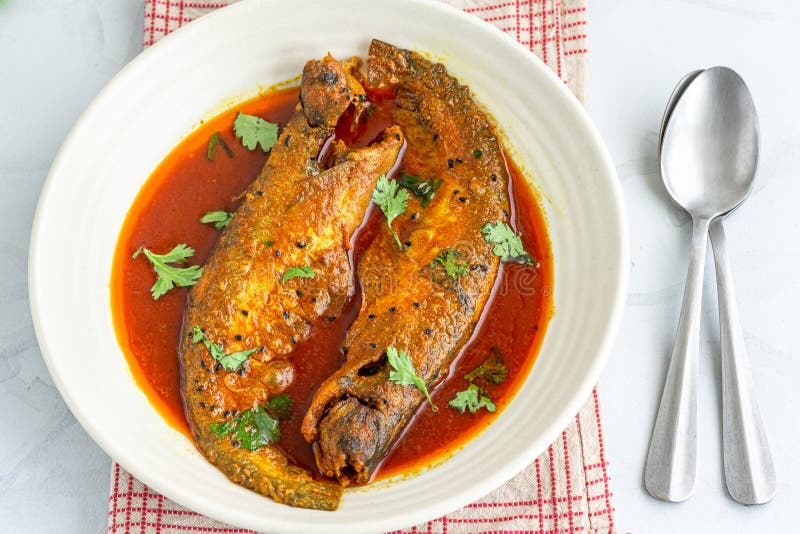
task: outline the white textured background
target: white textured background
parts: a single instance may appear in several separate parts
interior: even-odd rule
[[[797,30],[800,25],[800,4],[786,0],[589,0],[589,107],[617,165],[629,210],[632,241],[632,273],[626,313],[616,349],[601,382],[614,501],[623,533],[795,532],[797,503],[800,498],[800,463],[796,459],[800,434],[795,397],[800,370],[800,336],[796,336],[800,298],[800,227],[793,207],[800,198],[800,109]],[[0,533],[99,533],[105,530],[109,459],[76,423],[53,386],[36,345],[27,302],[27,247],[35,202],[50,163],[76,117],[98,91],[141,47],[142,2],[138,0],[0,0],[0,377]],[[682,290],[690,230],[687,218],[669,203],[658,174],[655,153],[657,126],[672,85],[688,70],[722,63],[738,70],[751,87],[762,121],[762,164],[753,196],[727,223],[730,252],[752,369],[775,458],[780,483],[776,499],[765,507],[745,508],[728,499],[724,486],[720,446],[718,330],[713,272],[707,271],[701,372],[700,463],[696,495],[686,503],[675,505],[653,501],[643,489],[642,471],[651,428],[666,369]]]

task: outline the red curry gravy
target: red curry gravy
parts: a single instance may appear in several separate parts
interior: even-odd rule
[[[202,265],[210,255],[220,231],[198,221],[205,212],[220,210],[236,211],[239,194],[257,177],[268,156],[260,148],[250,152],[233,134],[232,122],[239,111],[284,125],[298,100],[298,87],[266,94],[241,104],[206,121],[179,144],[154,171],[138,195],[128,213],[117,244],[111,276],[111,304],[117,336],[138,385],[169,424],[191,438],[180,391],[181,372],[178,355],[181,327],[189,289],[176,288],[154,301],[149,291],[156,278],[151,266],[143,257],[133,260],[131,256],[141,245],[162,254],[182,242],[197,250],[189,263]],[[526,249],[539,263],[537,268],[510,263],[502,264],[493,292],[472,338],[451,367],[448,377],[431,393],[438,412],[423,404],[376,472],[381,477],[408,472],[431,463],[453,451],[484,429],[512,399],[534,363],[552,311],[552,258],[543,215],[533,192],[512,162],[506,157],[511,179],[512,225],[519,231]],[[281,448],[296,464],[316,472],[313,450],[300,433],[301,422],[317,386],[342,364],[341,347],[346,330],[358,312],[360,295],[356,294],[336,322],[317,325],[311,338],[297,347],[293,355],[297,378],[286,393],[294,400],[291,419],[281,422]],[[497,351],[508,368],[508,377],[503,383],[484,388],[499,409],[493,414],[483,409],[474,414],[457,412],[447,402],[469,385],[463,377]],[[368,144],[391,121],[392,101],[384,100],[377,102],[366,124],[352,135],[343,127],[336,134],[357,147]],[[382,220],[378,211],[371,208],[355,237],[352,256],[356,261]],[[210,138],[217,131],[221,139],[210,162],[206,154]]]

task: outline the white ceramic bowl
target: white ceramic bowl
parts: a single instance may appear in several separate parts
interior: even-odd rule
[[[582,106],[550,70],[529,52],[491,25],[443,4],[419,0],[370,1],[252,0],[236,4],[195,21],[138,56],[105,87],[77,122],[53,164],[38,205],[30,250],[30,297],[36,333],[53,379],[78,420],[108,454],[150,487],[189,508],[234,525],[273,532],[379,531],[402,527],[434,518],[479,498],[512,477],[545,449],[581,407],[596,382],[617,330],[626,287],[628,240],[622,196],[610,158]],[[224,102],[297,75],[305,61],[330,51],[336,56],[365,55],[371,37],[430,53],[470,87],[499,123],[516,161],[536,177],[535,185],[543,194],[553,247],[555,312],[535,367],[513,402],[486,431],[441,465],[405,480],[347,492],[338,512],[325,512],[284,507],[231,483],[198,453],[186,437],[168,426],[137,387],[115,337],[110,310],[109,282],[113,252],[125,214],[145,180],[179,140]]]

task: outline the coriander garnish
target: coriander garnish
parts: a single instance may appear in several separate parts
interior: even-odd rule
[[[467,389],[458,392],[454,398],[447,404],[461,413],[465,413],[466,410],[473,414],[477,412],[480,408],[484,407],[490,412],[496,412],[496,406],[480,387],[474,384],[470,384]]]
[[[285,420],[290,418],[291,412],[292,399],[287,394],[282,394],[271,398],[266,405],[266,409],[267,413],[276,419],[281,420]]]
[[[481,150],[477,149],[473,150],[473,157],[477,159],[481,157],[483,153]]]
[[[271,443],[276,443],[280,441],[280,429],[277,420],[269,416],[260,405],[241,413],[236,417],[223,423],[211,423],[210,430],[221,438],[231,436],[244,449],[254,451]]]
[[[493,250],[494,254],[500,257],[502,262],[516,262],[526,264],[533,264],[532,258],[525,250],[520,237],[507,223],[500,221],[487,223],[482,227],[481,231],[486,242],[494,245]]]
[[[493,384],[500,384],[506,379],[508,372],[507,366],[503,363],[501,354],[497,347],[492,347],[493,358],[486,360],[470,372],[464,376],[465,379],[472,382],[479,378],[482,378]]]
[[[409,194],[405,189],[401,189],[396,181],[389,181],[384,173],[379,178],[373,193],[372,198],[373,202],[380,207],[387,219],[387,224],[399,247],[403,250],[403,245],[398,235],[392,226],[392,221],[406,210]]]
[[[438,411],[438,409],[433,403],[426,385],[424,381],[419,377],[411,359],[405,351],[399,350],[390,345],[386,350],[387,359],[392,369],[389,375],[389,380],[402,385],[414,385],[424,393],[433,411]]]
[[[203,273],[203,267],[199,266],[179,267],[168,265],[172,263],[181,263],[194,254],[195,250],[184,244],[179,244],[166,254],[157,254],[141,246],[133,255],[134,260],[142,252],[152,265],[158,277],[156,282],[151,289],[152,298],[156,300],[165,294],[174,287],[186,287],[194,285]]]
[[[443,266],[447,275],[456,280],[460,276],[468,275],[468,268],[466,263],[458,263],[457,260],[460,257],[464,257],[467,255],[454,249],[447,249],[434,258],[430,265],[432,268],[437,263]]]
[[[221,344],[210,342],[198,325],[193,325],[192,339],[193,343],[198,343],[202,341],[213,358],[220,363],[225,370],[230,371],[235,371],[254,353],[260,349],[250,349],[229,354],[225,353]]]
[[[214,156],[220,137],[219,132],[214,132],[210,137],[208,146],[207,151],[207,158],[209,161],[213,161]]]
[[[289,267],[284,273],[281,280],[281,284],[285,284],[287,281],[297,277],[304,278],[314,278],[315,274],[312,268],[308,266]]]
[[[217,147],[217,146],[221,146],[229,158],[233,158],[233,152],[221,136],[219,132],[215,132],[210,138],[207,150],[207,158],[209,161],[213,161]]]
[[[245,114],[240,112],[234,121],[233,127],[236,137],[241,140],[243,145],[253,151],[259,144],[264,152],[268,152],[278,139],[278,125],[275,123],[271,123],[259,117]]]
[[[419,177],[407,173],[403,173],[395,180],[399,185],[409,191],[416,196],[422,199],[421,206],[426,208],[434,197],[436,192],[443,183],[443,179],[430,178],[426,180]]]
[[[233,218],[233,213],[225,211],[211,211],[203,215],[200,219],[200,223],[214,223],[215,229],[220,229],[227,226]]]

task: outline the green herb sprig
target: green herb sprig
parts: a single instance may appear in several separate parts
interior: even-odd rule
[[[496,347],[492,347],[493,356],[491,359],[487,359],[477,367],[463,377],[471,383],[480,378],[484,379],[489,382],[496,385],[502,383],[507,378],[508,370],[502,359],[500,352]]]
[[[221,229],[227,226],[233,220],[233,213],[225,211],[212,211],[206,213],[200,218],[200,222],[206,224],[213,223],[216,229]]]
[[[378,205],[386,217],[388,226],[400,249],[404,249],[398,235],[392,226],[394,219],[406,210],[409,197],[409,193],[405,189],[401,189],[396,181],[389,181],[384,174],[379,177],[371,199]]]
[[[458,392],[454,398],[447,404],[462,413],[468,410],[472,414],[476,413],[479,409],[485,407],[488,411],[492,413],[496,411],[496,406],[480,387],[471,383],[466,390]]]
[[[259,117],[246,114],[240,112],[235,119],[233,126],[236,137],[240,139],[243,145],[253,151],[259,144],[264,152],[268,152],[278,139],[278,124],[269,122]]]
[[[221,423],[211,423],[210,430],[221,438],[231,436],[238,445],[247,450],[254,451],[271,443],[279,443],[281,436],[278,421],[270,416],[261,405],[243,412],[231,420]]]
[[[312,268],[308,266],[297,266],[288,268],[284,273],[281,280],[281,284],[285,284],[285,283],[293,278],[314,278],[315,274]]]
[[[500,384],[507,378],[508,370],[497,347],[492,347],[493,357],[485,361],[463,377],[470,383],[467,389],[461,391],[447,404],[462,413],[468,410],[472,414],[476,413],[480,408],[484,407],[490,412],[496,411],[496,407],[486,391],[474,382],[480,378],[492,384]]]
[[[138,248],[131,258],[136,259],[141,252],[153,266],[158,278],[151,288],[152,299],[156,300],[175,287],[186,287],[194,285],[203,274],[203,267],[199,266],[179,267],[170,264],[183,262],[194,254],[195,250],[184,244],[179,244],[166,254],[157,254],[144,247]]]
[[[392,369],[389,375],[389,380],[401,385],[414,385],[424,393],[433,411],[438,411],[438,409],[431,399],[429,392],[425,383],[418,375],[413,363],[407,353],[403,350],[398,350],[392,346],[388,346],[386,351],[388,362]]]
[[[395,181],[402,187],[409,191],[417,197],[422,199],[421,204],[423,208],[427,207],[434,197],[436,192],[441,187],[443,179],[430,178],[426,180],[414,175],[403,172]]]
[[[463,276],[468,274],[468,267],[466,263],[459,263],[458,259],[466,256],[467,255],[454,249],[446,249],[436,256],[429,266],[434,267],[437,263],[443,266],[447,275],[451,277],[452,279],[457,280],[459,276]]]
[[[291,407],[293,403],[292,399],[287,394],[283,394],[270,398],[266,406],[266,411],[273,417],[279,420],[285,420],[290,418],[291,414]]]
[[[222,365],[223,369],[230,371],[236,371],[251,355],[259,350],[258,348],[241,351],[229,354],[225,353],[221,344],[210,342],[205,335],[199,326],[193,325],[192,339],[193,343],[203,342],[212,357]]]
[[[533,260],[529,254],[525,250],[520,237],[507,223],[500,221],[487,223],[482,227],[481,231],[487,243],[494,244],[493,253],[501,258],[502,262],[516,262],[526,264],[533,264]]]
[[[221,146],[229,158],[233,158],[234,155],[231,149],[221,136],[219,132],[214,132],[210,137],[208,146],[207,151],[207,158],[209,161],[213,161],[215,156],[216,150],[218,146]]]

